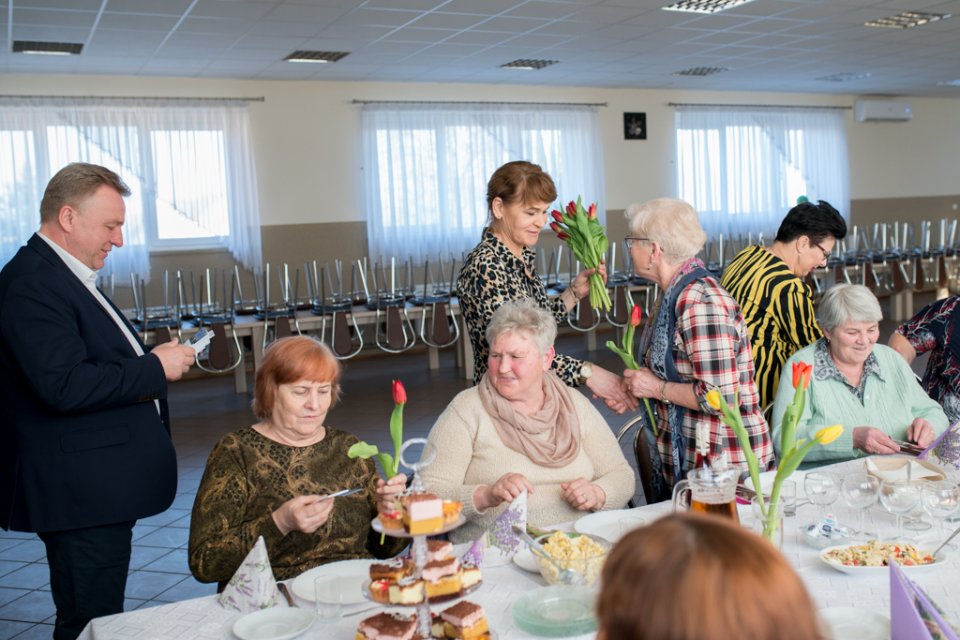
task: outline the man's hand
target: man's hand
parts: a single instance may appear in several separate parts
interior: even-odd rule
[[[195,351],[189,344],[180,344],[178,340],[174,338],[170,342],[155,346],[150,353],[154,355],[160,360],[167,381],[175,381],[181,378],[195,361]]]

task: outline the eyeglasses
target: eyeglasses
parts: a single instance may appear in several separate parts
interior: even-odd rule
[[[632,247],[635,242],[651,242],[651,239],[643,237],[631,237],[629,236],[624,238],[624,244],[628,253],[631,251]]]
[[[811,244],[816,247],[822,252],[824,261],[828,261],[832,254],[828,251],[820,244],[817,242],[812,242]]]

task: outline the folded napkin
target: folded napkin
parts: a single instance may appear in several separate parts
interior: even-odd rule
[[[515,524],[525,529],[527,525],[527,491],[523,490],[510,504],[488,529],[483,538],[485,543],[484,556],[484,562],[490,566],[500,566],[509,563],[516,552],[520,550],[522,543],[518,536],[512,529]]]
[[[218,601],[223,607],[246,613],[278,606],[282,600],[271,567],[264,539],[261,535],[222,593],[218,595]]]
[[[960,420],[945,430],[929,447],[919,454],[918,458],[922,460],[927,460],[932,456],[940,465],[945,467],[949,466],[956,470],[960,470]]]
[[[944,473],[928,463],[924,463],[914,459],[882,457],[878,458],[871,457],[866,460],[866,468],[868,473],[883,481],[891,482],[898,480],[940,480],[945,477]]]
[[[909,579],[898,565],[892,562],[890,566],[890,598],[891,640],[931,640],[935,637],[943,640],[959,640],[955,630],[939,608],[916,583]],[[932,625],[941,632],[936,637],[931,632]]]

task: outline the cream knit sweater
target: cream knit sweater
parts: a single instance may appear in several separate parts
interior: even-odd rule
[[[606,495],[605,510],[622,508],[634,493],[635,485],[634,473],[624,457],[610,428],[600,414],[582,394],[574,390],[569,390],[580,422],[581,434],[580,452],[570,464],[560,468],[549,468],[536,465],[526,456],[506,447],[500,439],[492,422],[482,405],[477,388],[473,387],[458,394],[451,402],[432,428],[428,439],[438,449],[437,459],[422,473],[426,489],[444,498],[463,502],[467,523],[449,534],[453,542],[464,542],[478,538],[506,507],[506,503],[479,513],[473,503],[473,493],[478,485],[494,483],[507,472],[522,473],[535,488],[528,500],[528,522],[535,526],[544,527],[576,519],[587,514],[573,508],[563,500],[560,484],[582,477],[602,488]]]

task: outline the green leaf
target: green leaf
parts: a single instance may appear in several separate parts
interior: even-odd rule
[[[365,442],[361,441],[356,443],[349,448],[347,454],[350,459],[360,458],[367,459],[373,457],[379,453],[378,447],[375,445],[371,445]]]
[[[383,468],[386,479],[392,478],[397,472],[397,467],[398,461],[388,453],[378,453],[377,457]]]

